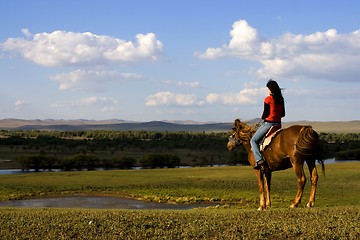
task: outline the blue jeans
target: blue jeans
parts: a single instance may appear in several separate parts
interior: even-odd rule
[[[255,133],[250,141],[252,151],[253,151],[255,158],[255,159],[257,162],[261,160],[262,159],[262,155],[260,151],[260,147],[259,146],[260,142],[273,125],[277,125],[280,123],[273,123],[263,122],[262,124]]]

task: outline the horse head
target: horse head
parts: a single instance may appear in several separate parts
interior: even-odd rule
[[[254,130],[248,125],[244,122],[242,122],[238,119],[237,118],[234,122],[234,126],[232,129],[227,146],[228,150],[232,151],[233,150],[238,146],[242,144],[243,142],[250,141],[251,138],[254,132]]]

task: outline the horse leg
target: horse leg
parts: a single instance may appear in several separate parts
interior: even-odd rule
[[[293,202],[290,206],[290,208],[294,208],[299,206],[300,205],[303,192],[306,181],[306,178],[304,173],[303,166],[302,164],[293,165],[296,176],[297,174],[298,184],[298,190]]]
[[[270,172],[266,172],[268,173],[264,173],[265,181],[264,181],[266,197],[266,209],[269,209],[271,207],[270,190],[271,181],[272,173]]]
[[[257,177],[258,182],[258,186],[260,198],[260,205],[258,209],[258,211],[261,211],[265,209],[266,208],[265,201],[264,184],[264,177],[262,172],[258,170],[256,170],[255,173]]]
[[[307,207],[313,207],[315,204],[315,200],[316,188],[317,186],[318,176],[315,161],[307,161],[307,163],[309,170],[311,178],[311,189],[309,201],[307,204]]]

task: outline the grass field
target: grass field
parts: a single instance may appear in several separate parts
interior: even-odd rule
[[[264,212],[257,212],[258,200],[257,183],[251,167],[229,167],[111,171],[39,173],[0,176],[0,194],[1,200],[41,197],[53,195],[68,195],[76,193],[130,197],[139,198],[154,201],[186,203],[211,201],[227,204],[223,207],[214,207],[206,209],[182,210],[116,210],[0,208],[0,235],[8,239],[157,239],[356,239],[360,239],[360,162],[326,164],[326,176],[320,174],[315,208],[309,209],[302,207],[295,209],[288,208],[296,192],[297,185],[295,175],[291,169],[274,173],[272,184],[272,209]],[[309,193],[310,184],[308,179],[303,198],[303,205],[306,204]]]

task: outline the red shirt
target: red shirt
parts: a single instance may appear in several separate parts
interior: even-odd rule
[[[264,111],[262,116],[262,120],[263,119],[268,122],[281,122],[281,118],[285,116],[285,109],[284,104],[275,104],[275,102],[272,96],[270,95],[271,96],[267,96],[264,101]]]

